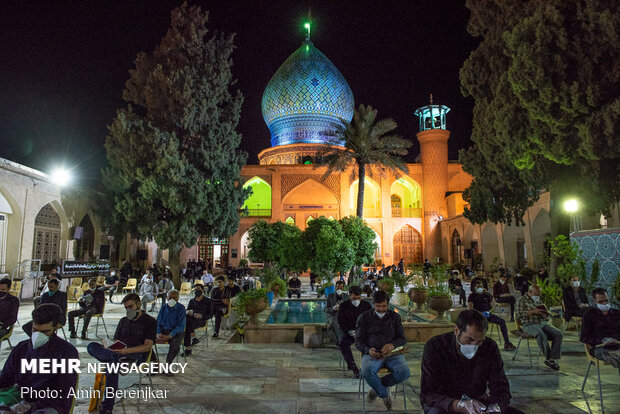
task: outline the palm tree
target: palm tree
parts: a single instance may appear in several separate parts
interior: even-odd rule
[[[319,154],[327,168],[324,178],[336,171],[342,172],[354,161],[357,165],[357,174],[359,178],[356,216],[363,217],[364,188],[366,171],[366,165],[378,164],[382,169],[388,169],[395,173],[399,171],[407,173],[408,169],[401,156],[406,156],[412,143],[395,134],[389,134],[398,126],[392,118],[376,121],[377,109],[361,104],[355,111],[353,120],[338,130],[332,140],[321,150]],[[343,140],[345,149],[341,148]]]

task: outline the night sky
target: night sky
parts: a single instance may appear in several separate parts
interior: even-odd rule
[[[303,25],[310,5],[312,12],[312,41],[336,65],[350,85],[357,104],[369,104],[378,109],[380,118],[394,118],[398,124],[398,133],[415,143],[406,160],[413,161],[418,154],[415,108],[428,104],[429,93],[433,94],[435,103],[449,105],[448,128],[453,132],[449,142],[451,159],[456,159],[458,150],[469,145],[473,100],[462,96],[458,77],[460,66],[478,43],[465,30],[469,14],[462,1],[256,1],[222,0],[197,2],[210,12],[209,29],[237,33],[233,72],[245,99],[239,130],[243,135],[241,147],[249,153],[248,163],[256,165],[258,152],[269,146],[270,136],[261,114],[260,102],[263,91],[270,78],[289,55],[299,47],[305,36]],[[116,110],[124,105],[121,95],[137,52],[151,53],[167,31],[171,9],[182,1],[1,1],[0,9],[0,156],[45,171],[63,164],[74,167],[84,181],[99,180],[99,170],[105,163],[104,140]]]

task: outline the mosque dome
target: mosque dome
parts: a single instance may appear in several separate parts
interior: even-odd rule
[[[351,89],[340,72],[328,58],[314,46],[310,40],[306,40],[279,68],[268,83],[262,98],[262,114],[271,134],[271,146],[276,146],[301,143],[326,143],[338,127],[352,119],[354,111],[354,99]]]

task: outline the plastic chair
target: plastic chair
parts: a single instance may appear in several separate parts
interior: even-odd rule
[[[365,383],[362,371],[360,371],[360,375],[358,387],[358,399],[361,397],[363,401],[363,412],[366,413],[366,408],[365,404],[366,400],[365,395]],[[395,399],[397,394],[399,385],[402,387],[403,398],[404,404],[404,412],[407,413],[406,394],[406,380],[394,386],[393,399]],[[381,377],[391,374],[392,372],[389,368],[385,367],[378,370],[378,375]],[[389,387],[387,392],[390,393]]]
[[[71,281],[71,286],[75,286],[79,287],[82,286],[82,278],[80,277],[73,277]]]
[[[14,282],[13,280],[11,287],[9,291],[9,294],[20,299],[21,292],[22,286],[22,282],[20,281],[15,280]]]
[[[76,285],[72,285],[68,287],[67,292],[67,303],[71,303],[74,304],[74,308],[77,307],[77,306],[79,302],[79,298],[83,295],[83,291],[81,287]]]
[[[127,281],[127,285],[123,287],[123,291],[132,291],[134,294],[137,286],[137,279],[135,278],[129,278]]]
[[[85,291],[90,289],[89,282],[84,282],[85,283],[82,283],[81,288],[84,292]]]
[[[97,277],[96,282],[97,286],[103,286],[105,283],[105,276],[102,275]]]
[[[525,339],[527,343],[529,360],[530,360],[530,367],[534,367],[533,366],[531,354],[530,342],[529,344],[530,339],[535,339],[535,337],[530,335],[526,333],[522,330],[522,326],[520,320],[517,318],[515,319],[516,323],[517,329],[510,332],[516,336],[520,338],[517,345],[512,359],[515,360],[522,340]],[[537,358],[538,359],[541,353],[540,349]]]
[[[597,371],[599,392],[601,407],[601,412],[604,413],[603,400],[601,381],[600,374],[600,365],[612,365],[609,363],[604,361],[597,358],[593,355],[593,350],[591,345],[584,343],[586,354],[588,361],[588,367],[582,384],[581,391],[583,392],[587,380],[589,375],[590,369],[592,365],[596,365]]]
[[[179,291],[179,296],[180,298],[185,297],[189,298],[190,294],[191,296],[192,286],[190,282],[182,282]]]
[[[103,307],[101,313],[97,313],[92,315],[91,319],[96,317],[97,318],[96,327],[96,331],[95,336],[98,337],[98,330],[99,320],[101,320],[105,330],[106,334],[106,335],[109,339],[109,334],[107,330],[107,328],[105,324],[105,319],[103,318],[103,314],[105,310],[105,299],[104,302]],[[84,315],[79,315],[78,318],[76,328],[76,332],[79,332],[79,326],[80,322],[84,317]]]
[[[142,379],[143,375],[147,375],[148,376],[151,388],[153,387],[152,379],[152,375],[148,374],[143,374],[141,369],[139,369],[139,383],[138,390],[141,391],[142,385]],[[152,356],[153,348],[153,346],[151,346],[147,357],[145,361],[139,364],[139,367],[146,364],[150,364]],[[138,398],[138,408],[139,410],[140,402],[141,398]]]
[[[489,322],[488,325],[490,326],[489,331],[489,336],[492,340],[494,330],[497,333],[498,343],[501,347],[502,343],[502,338],[500,330],[500,326],[497,324]]]
[[[11,326],[8,332],[4,336],[0,337],[0,348],[3,341],[7,341],[9,344],[10,349],[13,349],[13,347],[10,341],[10,337],[11,337],[13,331],[14,325],[11,325]]]
[[[580,337],[581,325],[582,321],[582,317],[577,316],[573,316],[567,321],[566,321],[562,330],[562,334],[563,336],[568,326],[573,319],[575,321],[577,336]],[[564,303],[562,299],[561,304],[562,311],[565,316],[566,313],[566,309]]]

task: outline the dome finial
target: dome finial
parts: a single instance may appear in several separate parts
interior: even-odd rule
[[[311,29],[311,9],[309,5],[308,12],[308,18],[304,26],[307,31],[306,39],[304,40],[309,41],[310,41]]]
[[[432,106],[433,102],[433,95],[431,92],[430,97],[430,103]]]

